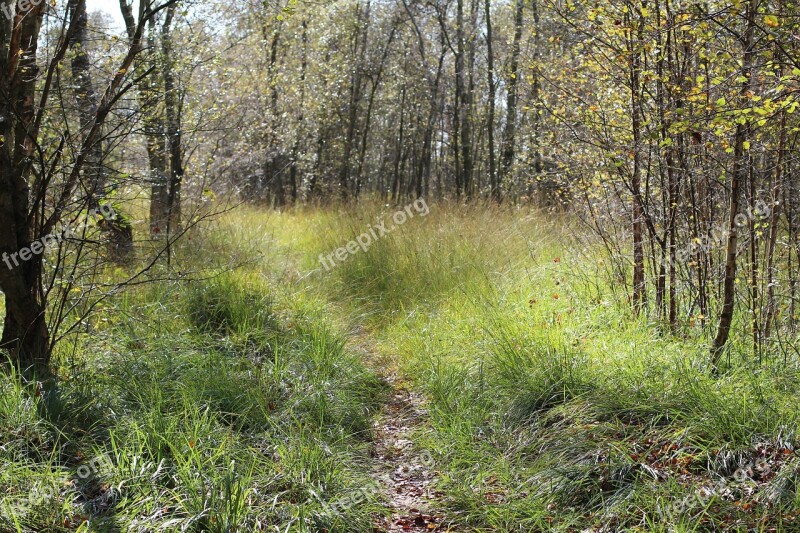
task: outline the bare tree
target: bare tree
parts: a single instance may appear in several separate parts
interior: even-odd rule
[[[52,345],[46,320],[47,300],[43,285],[43,249],[54,234],[57,225],[74,204],[74,194],[80,183],[82,173],[91,160],[95,145],[100,142],[102,128],[117,101],[130,89],[129,71],[141,47],[146,22],[177,0],[169,0],[158,7],[142,1],[139,17],[126,51],[110,78],[92,119],[83,130],[74,158],[57,181],[56,173],[65,155],[65,135],[56,150],[48,150],[40,144],[46,115],[52,111],[51,93],[60,67],[79,27],[80,18],[65,16],[58,42],[41,78],[38,63],[38,46],[45,10],[45,3],[23,5],[11,0],[3,0],[1,7],[4,13],[14,13],[13,19],[0,17],[0,176],[0,249],[9,260],[6,268],[0,268],[0,286],[7,302],[2,345],[9,350],[13,364],[23,371],[44,374],[48,371]],[[85,10],[85,0],[77,0],[73,14]]]

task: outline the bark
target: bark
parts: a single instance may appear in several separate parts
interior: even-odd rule
[[[468,79],[470,75],[468,71],[468,53],[466,40],[464,8],[464,0],[457,0],[457,39],[456,62],[456,95],[457,105],[456,112],[458,116],[458,128],[460,156],[460,180],[459,195],[464,194],[469,200],[473,194],[472,185],[472,179],[474,167],[472,145],[472,108],[473,98],[471,85]]]
[[[723,290],[723,306],[718,323],[717,332],[711,348],[711,359],[712,369],[716,372],[728,341],[735,310],[735,295],[736,289],[738,236],[736,220],[739,210],[741,185],[748,175],[751,163],[743,145],[751,135],[749,124],[737,124],[734,142],[734,159],[731,177],[728,216],[728,237],[726,251],[725,274]],[[741,74],[746,80],[742,82],[740,99],[744,103],[751,87],[755,52],[754,40],[755,26],[755,18],[758,7],[758,0],[750,0],[745,15],[747,26],[742,41],[744,51],[743,56]]]
[[[524,0],[516,0],[514,26],[514,36],[511,51],[511,55],[506,106],[507,114],[503,140],[503,145],[500,166],[499,187],[507,186],[511,176],[511,170],[515,156],[517,121],[519,70],[522,34],[524,19]],[[538,31],[538,27],[534,26],[534,31]]]
[[[640,48],[643,44],[643,17],[640,16],[636,33],[632,30],[628,41],[629,51],[631,55],[630,82],[632,127],[633,141],[633,164],[631,189],[633,196],[632,223],[633,249],[633,307],[637,313],[643,310],[646,304],[646,289],[644,255],[643,226],[644,213],[642,198],[642,153],[641,136],[642,126],[640,96],[641,86],[641,52]]]
[[[175,75],[176,61],[172,37],[171,28],[177,8],[176,4],[168,8],[162,30],[162,51],[164,59],[164,95],[167,126],[167,140],[169,151],[169,178],[167,186],[166,206],[167,240],[171,237],[173,233],[178,232],[181,224],[181,191],[184,173],[183,166],[182,130],[182,99]]]
[[[45,6],[39,5],[17,13],[13,21],[0,16],[0,93],[10,96],[0,100],[0,208],[0,245],[6,264],[0,266],[0,288],[4,294],[6,313],[1,345],[9,351],[13,365],[26,374],[46,374],[49,366],[51,348],[49,333],[45,318],[45,302],[41,285],[41,256],[35,256],[27,261],[13,262],[13,255],[24,249],[29,248],[35,237],[35,229],[28,215],[30,204],[29,186],[30,168],[29,159],[33,154],[36,133],[34,129],[35,111],[34,107],[35,85],[38,73],[37,60],[37,46]],[[14,12],[14,1],[4,0],[4,12]]]
[[[401,189],[401,176],[400,169],[403,156],[405,139],[405,108],[407,89],[403,85],[399,114],[400,112],[400,118],[399,131],[395,149],[394,165],[393,172],[393,177],[391,189],[391,199],[393,203],[399,202],[399,193]]]
[[[497,178],[496,165],[495,142],[494,134],[495,120],[496,89],[492,25],[490,0],[485,0],[485,10],[487,34],[486,36],[487,52],[487,78],[489,93],[488,126],[487,130],[488,138],[488,146],[490,193],[492,199],[496,201],[500,199],[501,193]]]
[[[540,20],[538,0],[532,0],[531,4],[534,27],[534,55],[533,59],[534,65],[532,76],[532,98],[537,107],[533,119],[533,128],[534,170],[537,176],[541,176],[544,170],[544,164],[541,143],[541,137],[542,123],[539,105],[541,87],[539,71],[540,39],[539,35],[540,27]]]

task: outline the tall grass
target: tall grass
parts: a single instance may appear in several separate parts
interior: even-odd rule
[[[160,282],[138,288],[110,301],[104,312],[108,320],[95,320],[93,333],[61,346],[57,398],[22,385],[14,376],[0,375],[0,465],[0,531],[28,532],[51,531],[336,531],[369,530],[376,516],[387,512],[378,495],[362,491],[371,481],[367,462],[372,416],[381,404],[385,386],[345,345],[345,336],[325,312],[326,304],[285,280],[281,250],[260,248],[269,238],[241,219],[232,218],[192,235],[192,242],[177,251],[176,263],[189,268],[197,279],[188,283]],[[240,267],[234,271],[207,267],[207,260],[231,250]],[[238,236],[227,233],[229,223],[244,229]]]
[[[441,204],[327,271],[318,259],[346,244],[394,209],[375,205],[353,209],[292,210],[281,213],[242,208],[195,234],[175,251],[174,268],[191,273],[192,282],[159,282],[116,296],[90,325],[92,334],[74,338],[60,347],[58,393],[21,386],[15,376],[0,376],[0,531],[370,531],[385,505],[371,487],[370,427],[387,391],[378,374],[397,370],[425,395],[429,417],[415,438],[439,460],[438,486],[449,520],[470,531],[794,531],[798,512],[797,399],[800,387],[797,361],[756,368],[734,347],[726,373],[716,378],[707,372],[706,331],[690,325],[673,337],[656,322],[630,314],[620,282],[607,276],[605,256],[584,243],[566,217],[522,209]],[[351,346],[356,341],[384,355],[366,364]]]
[[[384,351],[429,399],[430,430],[418,436],[442,461],[441,487],[455,518],[472,530],[612,530],[697,531],[709,528],[747,530],[769,527],[790,531],[797,498],[793,483],[799,467],[794,455],[798,429],[796,360],[780,368],[756,369],[735,352],[727,373],[718,379],[708,374],[705,331],[689,329],[682,338],[665,334],[659,324],[631,314],[618,281],[606,277],[603,253],[581,244],[575,228],[557,216],[509,208],[434,206],[430,216],[407,225],[329,272],[320,271],[312,280],[354,320],[369,325]],[[328,215],[311,225],[316,241],[305,241],[307,262],[355,237],[379,212]],[[292,233],[307,231],[302,213],[289,224]],[[746,470],[756,462],[769,465],[769,471]],[[751,474],[733,476],[740,467]]]

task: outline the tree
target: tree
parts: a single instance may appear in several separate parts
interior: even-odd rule
[[[44,246],[52,240],[56,226],[73,206],[73,197],[84,169],[90,163],[96,145],[101,142],[101,130],[114,105],[130,87],[128,71],[140,50],[145,24],[161,10],[176,2],[171,0],[157,7],[143,1],[133,37],[126,52],[111,76],[91,121],[87,121],[73,159],[61,178],[56,181],[55,170],[64,156],[64,135],[56,148],[48,150],[40,144],[47,115],[55,109],[51,97],[57,73],[80,26],[80,17],[65,16],[55,50],[40,79],[38,48],[45,8],[44,3],[25,6],[10,0],[3,0],[1,7],[4,13],[14,13],[13,19],[0,17],[0,117],[0,249],[10,260],[7,268],[0,268],[0,285],[7,303],[2,345],[10,352],[13,364],[24,373],[47,374],[52,346],[46,319],[47,306],[46,291],[42,284],[43,274],[42,254]],[[85,12],[85,0],[78,0],[71,13]]]
[[[711,347],[712,368],[717,369],[729,336],[735,309],[738,243],[738,220],[740,201],[740,189],[753,168],[747,145],[751,136],[751,129],[748,120],[737,122],[734,143],[734,157],[730,185],[730,196],[728,212],[727,238],[723,295],[723,303],[716,335]],[[749,0],[745,5],[745,10],[742,16],[746,26],[741,38],[742,48],[740,106],[745,107],[754,86],[755,40],[756,25],[755,20],[759,5],[759,0]]]
[[[493,29],[492,25],[490,0],[485,0],[486,37],[487,57],[488,105],[489,107],[487,120],[488,124],[487,129],[489,153],[488,157],[489,161],[489,169],[490,195],[492,199],[499,200],[501,194],[497,177],[494,133],[495,123],[496,88],[494,59],[493,36]]]
[[[515,0],[514,31],[507,85],[506,120],[503,138],[499,181],[501,187],[510,180],[510,174],[515,156],[516,137],[518,117],[517,105],[518,99],[519,75],[519,67],[524,19],[524,0]],[[538,32],[538,27],[533,30]]]

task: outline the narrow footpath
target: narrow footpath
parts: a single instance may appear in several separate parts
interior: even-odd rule
[[[391,512],[391,518],[381,517],[376,521],[375,530],[382,532],[448,532],[457,531],[441,513],[441,494],[433,490],[438,476],[434,459],[429,453],[419,448],[414,441],[414,436],[423,431],[428,417],[423,396],[413,391],[392,368],[392,363],[370,349],[367,338],[358,343],[358,349],[363,352],[367,363],[381,375],[391,389],[389,400],[375,419],[371,455],[373,462],[372,477],[381,488]]]

